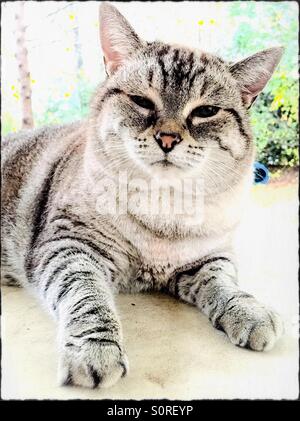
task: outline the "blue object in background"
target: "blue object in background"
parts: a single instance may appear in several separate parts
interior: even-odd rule
[[[262,164],[258,162],[255,162],[254,165],[254,184],[267,184],[269,180],[269,172],[267,168]]]

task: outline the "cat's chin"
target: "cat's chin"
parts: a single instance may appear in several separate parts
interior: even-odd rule
[[[151,178],[157,178],[163,180],[171,180],[175,178],[178,179],[183,179],[189,177],[193,178],[195,175],[194,173],[196,169],[194,167],[190,166],[181,165],[181,163],[173,162],[168,159],[162,159],[164,158],[151,162],[147,162],[140,160],[134,162],[137,164],[141,171],[139,174],[140,176],[145,175]],[[196,171],[197,173],[200,171]]]
[[[185,162],[180,161],[182,160],[177,160],[173,158],[167,159],[169,158],[164,158],[166,159],[161,159],[148,164],[151,168],[157,169],[158,168],[164,170],[165,172],[176,169],[180,172],[183,173],[187,173],[192,172],[195,168],[192,164]]]
[[[153,162],[149,166],[150,172],[156,175],[158,175],[164,178],[171,178],[175,176],[179,178],[184,178],[188,177],[193,178],[196,176],[199,176],[199,168],[196,168],[190,165],[185,165],[172,162],[168,160],[162,160]]]
[[[149,169],[152,174],[158,176],[160,176],[164,178],[173,178],[176,174],[176,177],[181,176],[182,176],[188,171],[187,169],[180,166],[167,160],[162,160],[151,163],[149,166]]]
[[[171,162],[166,159],[162,159],[157,161],[156,161],[150,164],[152,166],[150,167],[158,168],[162,168],[166,170],[172,168],[177,168],[182,169],[182,168],[175,164]]]

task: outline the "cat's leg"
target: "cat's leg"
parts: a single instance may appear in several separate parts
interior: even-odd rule
[[[10,262],[8,257],[9,253],[4,245],[4,240],[5,239],[1,238],[1,245],[2,243],[1,252],[1,269],[0,271],[1,285],[6,286],[20,287],[21,285],[18,274],[16,273],[16,269],[12,263]]]
[[[177,275],[177,277],[170,281],[169,288],[172,293],[179,298],[198,307],[202,312],[208,316],[214,327],[222,330],[226,333],[233,344],[259,351],[270,350],[283,331],[283,325],[281,320],[277,313],[259,302],[251,295],[240,290],[237,285],[237,273],[232,259],[225,254],[219,254],[208,256],[202,260],[196,268]]]
[[[21,287],[21,285],[15,276],[11,274],[7,273],[1,273],[1,285],[5,286],[20,287]]]
[[[71,384],[89,387],[106,386],[112,385],[121,377],[125,375],[128,369],[128,363],[123,347],[121,326],[114,304],[111,285],[112,271],[112,262],[98,255],[92,250],[85,250],[84,246],[67,245],[66,239],[64,245],[59,240],[56,247],[51,247],[50,251],[43,250],[43,255],[37,251],[35,255],[39,257],[39,264],[32,270],[31,284],[38,288],[40,295],[50,310],[58,320],[60,360],[59,365],[59,384]]]

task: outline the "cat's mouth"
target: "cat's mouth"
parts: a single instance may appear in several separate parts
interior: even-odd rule
[[[167,159],[165,159],[167,158],[156,161],[152,163],[151,162],[151,166],[157,165],[158,166],[165,168],[171,167],[175,167],[180,168],[177,165],[171,162]]]

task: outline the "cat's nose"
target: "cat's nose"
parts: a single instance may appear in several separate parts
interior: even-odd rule
[[[162,150],[166,153],[170,152],[176,145],[182,141],[182,139],[179,133],[158,131],[155,135],[155,139]]]

